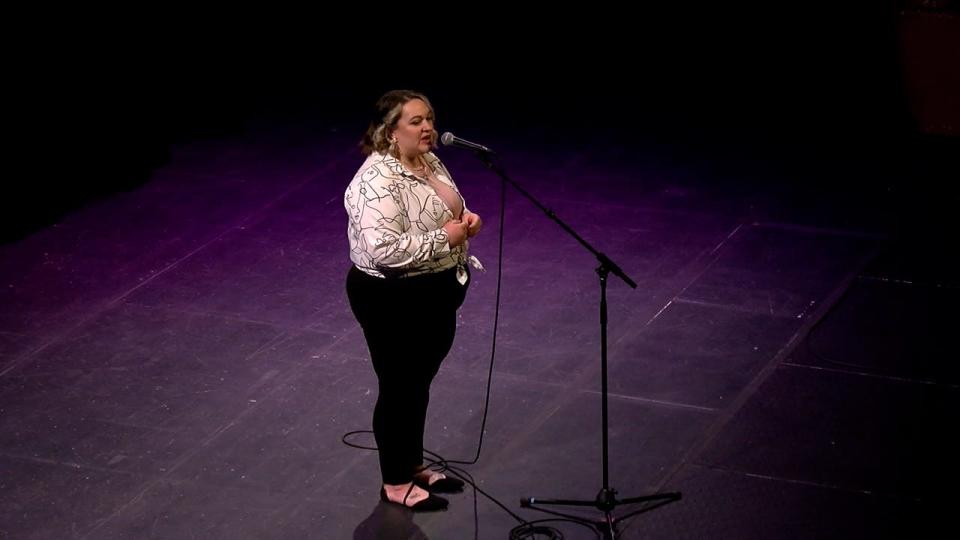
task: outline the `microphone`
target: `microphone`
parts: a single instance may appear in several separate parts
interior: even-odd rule
[[[479,144],[462,139],[454,135],[450,132],[444,132],[439,140],[446,146],[452,146],[488,154],[493,154],[494,152],[487,147]]]

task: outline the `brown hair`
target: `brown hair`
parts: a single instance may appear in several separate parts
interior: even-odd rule
[[[426,96],[418,92],[410,90],[391,90],[378,99],[374,108],[370,123],[360,143],[361,149],[366,156],[374,152],[386,153],[391,145],[388,137],[390,133],[396,126],[401,116],[403,105],[414,99],[421,99],[432,112],[433,108]],[[436,144],[437,135],[435,131],[432,135],[432,144]]]

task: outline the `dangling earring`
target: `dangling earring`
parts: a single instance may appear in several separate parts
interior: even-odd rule
[[[395,137],[390,139],[390,145],[389,150],[390,154],[399,159],[399,154],[398,141]]]

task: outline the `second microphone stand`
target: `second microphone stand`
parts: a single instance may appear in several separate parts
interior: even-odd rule
[[[600,282],[601,371],[602,463],[602,487],[593,500],[544,499],[535,497],[523,497],[520,502],[522,507],[564,517],[592,527],[603,535],[604,540],[614,540],[619,533],[617,524],[625,519],[681,499],[681,492],[667,492],[618,499],[616,490],[611,487],[609,480],[607,345],[607,309],[606,290],[608,274],[613,273],[633,289],[638,286],[615,263],[588,243],[569,226],[557,217],[555,213],[537,200],[508,176],[492,159],[492,152],[473,151],[488,168],[495,172],[503,181],[511,185],[568,233],[597,258],[599,265],[596,269]],[[539,505],[595,507],[603,513],[603,520],[591,519],[536,507]],[[653,503],[618,517],[612,515],[618,505]]]

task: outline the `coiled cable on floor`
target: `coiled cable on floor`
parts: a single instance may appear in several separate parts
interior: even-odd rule
[[[535,540],[540,538],[563,539],[562,533],[554,528],[539,524],[550,522],[559,522],[564,521],[586,526],[599,535],[595,528],[574,520],[553,518],[533,521],[527,521],[512,511],[495,498],[477,486],[471,475],[463,469],[452,465],[473,465],[477,463],[481,454],[489,407],[496,348],[502,284],[502,272],[504,233],[504,223],[506,195],[506,180],[501,180],[498,246],[497,279],[495,298],[495,307],[491,349],[482,418],[476,453],[471,460],[455,460],[447,459],[432,451],[424,449],[424,459],[432,466],[439,467],[438,472],[444,473],[449,472],[471,486],[474,491],[473,503],[474,509],[475,539],[479,537],[479,516],[477,504],[477,492],[494,503],[519,522],[518,526],[510,531],[510,540]],[[371,430],[356,430],[344,434],[341,439],[344,444],[353,448],[377,451],[377,447],[361,445],[347,441],[351,436],[362,434],[373,434]]]

